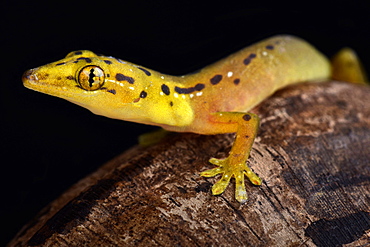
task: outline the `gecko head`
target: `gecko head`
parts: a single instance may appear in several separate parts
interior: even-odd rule
[[[65,99],[88,109],[97,114],[115,118],[115,115],[118,110],[122,111],[127,106],[131,110],[140,104],[140,92],[142,92],[143,83],[136,85],[135,80],[141,81],[145,80],[145,74],[150,72],[133,64],[111,57],[99,56],[90,51],[83,50],[69,53],[64,59],[33,69],[26,71],[23,75],[22,79],[24,86],[30,89]]]

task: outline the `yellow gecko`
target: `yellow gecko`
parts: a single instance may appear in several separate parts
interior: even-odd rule
[[[90,51],[83,50],[71,52],[63,59],[25,72],[23,76],[24,87],[62,98],[86,108],[96,114],[112,118],[159,126],[166,130],[178,132],[192,132],[202,134],[236,133],[235,140],[229,155],[226,159],[211,158],[210,162],[218,167],[200,173],[207,178],[222,173],[222,178],[212,186],[213,195],[221,194],[226,188],[231,178],[235,178],[235,199],[243,204],[247,198],[244,180],[245,175],[255,185],[261,185],[262,181],[246,164],[259,124],[259,116],[246,112],[282,87],[298,82],[325,80],[331,76],[331,65],[325,57],[307,42],[292,36],[285,35],[270,38],[248,47],[194,73],[182,76],[173,76],[160,73],[147,68],[112,57],[97,55]],[[351,50],[344,53],[351,54]],[[355,79],[361,81],[365,79]]]

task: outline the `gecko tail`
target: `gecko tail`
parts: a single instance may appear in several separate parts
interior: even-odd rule
[[[331,60],[332,64],[332,79],[336,80],[349,82],[354,83],[365,84],[369,83],[368,78],[364,69],[355,51],[347,47],[340,50]]]

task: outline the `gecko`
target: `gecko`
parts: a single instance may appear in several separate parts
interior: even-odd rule
[[[259,117],[248,111],[279,89],[292,84],[310,81],[318,82],[333,77],[331,64],[327,58],[307,42],[297,37],[288,35],[279,35],[264,40],[239,51],[194,73],[181,76],[167,75],[133,63],[109,56],[97,55],[91,51],[83,50],[71,52],[63,59],[25,72],[22,78],[24,86],[30,89],[65,99],[88,109],[93,113],[111,118],[158,126],[168,131],[181,132],[191,132],[206,135],[229,133],[236,133],[234,142],[227,158],[222,159],[212,158],[208,161],[216,166],[199,174],[205,177],[214,177],[220,173],[221,177],[212,187],[212,195],[218,195],[224,192],[233,177],[235,182],[235,199],[241,203],[246,202],[245,176],[254,185],[262,185],[262,179],[252,171],[247,162],[259,125]],[[346,70],[340,66],[344,64],[351,64],[354,66],[347,66],[354,76],[345,79],[360,82],[365,80],[357,70],[358,66],[351,50],[346,50],[333,61],[339,69],[338,75]]]

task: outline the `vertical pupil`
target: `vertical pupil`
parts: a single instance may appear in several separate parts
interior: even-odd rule
[[[94,69],[91,69],[90,72],[88,82],[89,80],[89,85],[91,88],[94,82],[95,73],[94,75]]]

